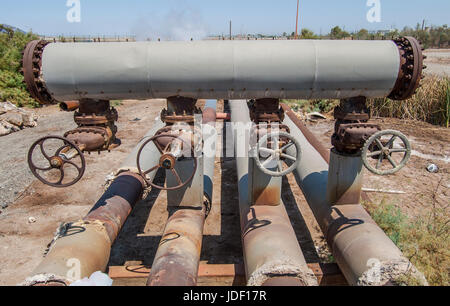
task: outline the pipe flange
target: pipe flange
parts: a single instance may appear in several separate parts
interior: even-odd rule
[[[422,72],[424,68],[423,61],[424,57],[422,52],[423,48],[419,42],[414,37],[403,37],[393,40],[398,47],[400,54],[400,67],[397,81],[393,90],[388,97],[394,100],[405,100],[413,96],[420,84],[420,82],[423,77]]]
[[[50,93],[49,93],[43,80],[41,77],[42,59],[42,55],[45,47],[50,43],[43,40],[35,40],[27,44],[24,50],[23,54],[23,58],[21,62],[22,66],[22,70],[21,71],[24,77],[24,81],[30,96],[42,104],[53,104],[57,102],[57,101],[53,99]]]

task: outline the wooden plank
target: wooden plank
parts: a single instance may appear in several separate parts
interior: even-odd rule
[[[245,285],[245,266],[238,264],[222,264],[218,265],[208,264],[200,264],[199,268],[198,283],[199,286],[240,286]],[[111,266],[109,269],[109,276],[115,281],[115,285],[125,286],[129,285],[134,286],[145,285],[147,278],[151,268],[143,266]],[[340,270],[336,264],[330,264],[314,263],[308,265],[316,276],[321,286],[346,286],[347,283]]]

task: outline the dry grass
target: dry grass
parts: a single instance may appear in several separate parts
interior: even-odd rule
[[[450,286],[450,280],[450,215],[448,209],[439,209],[434,206],[431,210],[419,217],[412,219],[401,213],[400,209],[396,206],[384,203],[377,205],[365,203],[365,206],[376,222],[402,251],[405,256],[414,264],[416,268],[424,274],[430,285],[435,286]],[[417,280],[412,277],[405,276],[397,281],[406,285],[418,285]]]
[[[389,117],[403,119],[407,119],[424,121],[432,124],[444,126],[449,126],[450,108],[450,79],[436,76],[429,76],[422,81],[422,86],[412,98],[404,101],[394,101],[387,98],[381,99],[373,99],[369,100],[369,105],[372,111],[372,116],[383,117]]]

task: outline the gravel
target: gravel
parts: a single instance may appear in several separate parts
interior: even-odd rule
[[[73,120],[73,113],[60,112],[57,105],[36,110],[39,117],[37,127],[29,129],[22,130],[0,138],[0,164],[2,168],[0,172],[0,202],[3,209],[15,201],[15,200],[35,178],[28,168],[27,159],[28,148],[38,139],[47,135],[61,135],[66,131],[77,127]]]

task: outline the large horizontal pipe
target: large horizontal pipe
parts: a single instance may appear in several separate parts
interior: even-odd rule
[[[29,286],[44,285],[51,286],[68,285],[79,279],[91,276],[94,272],[106,270],[110,254],[111,247],[132,209],[139,199],[145,187],[145,181],[139,176],[130,172],[125,172],[118,176],[88,214],[82,221],[67,224],[63,230],[60,229],[57,237],[45,258],[27,279],[24,284]]]
[[[24,58],[24,73],[29,91],[35,98],[43,103],[48,103],[86,98],[103,100],[165,98],[172,96],[180,96],[199,99],[252,99],[265,98],[294,99],[349,98],[359,96],[404,98],[413,94],[422,73],[422,56],[420,46],[415,39],[409,38],[408,43],[388,41],[346,41],[308,40],[286,41],[216,41],[170,42],[102,43],[95,44],[83,43],[31,43],[27,46]]]
[[[283,203],[277,206],[253,205],[249,201],[249,192],[248,175],[249,161],[248,157],[236,157],[238,179],[239,201],[243,250],[246,270],[247,284],[255,286],[264,285],[286,285],[297,286],[318,285],[314,275],[307,265]],[[250,123],[249,111],[245,100],[241,101],[230,101],[232,123]],[[234,125],[233,135],[235,144],[235,150],[242,150],[242,146],[247,145],[243,139],[249,139],[248,132]]]
[[[213,183],[215,163],[217,133],[215,133],[216,111],[216,100],[208,100],[203,111],[203,128],[204,146],[203,150],[204,156],[203,160],[204,164],[204,184],[205,204],[200,209],[196,208],[188,208],[184,207],[177,210],[168,220],[156,254],[152,265],[152,269],[147,282],[147,286],[195,286],[197,282],[203,235],[203,231],[205,219],[212,202]]]
[[[299,128],[287,115],[284,122],[290,129],[292,135],[300,142],[302,150],[302,158],[294,174],[316,219],[324,234],[335,258],[347,281],[352,285],[382,285],[395,284],[397,279],[410,273],[425,285],[427,283],[423,275],[419,273],[397,247],[378,226],[359,203],[354,203],[347,205],[332,205],[327,198],[327,192],[329,165],[319,152],[313,146]]]

